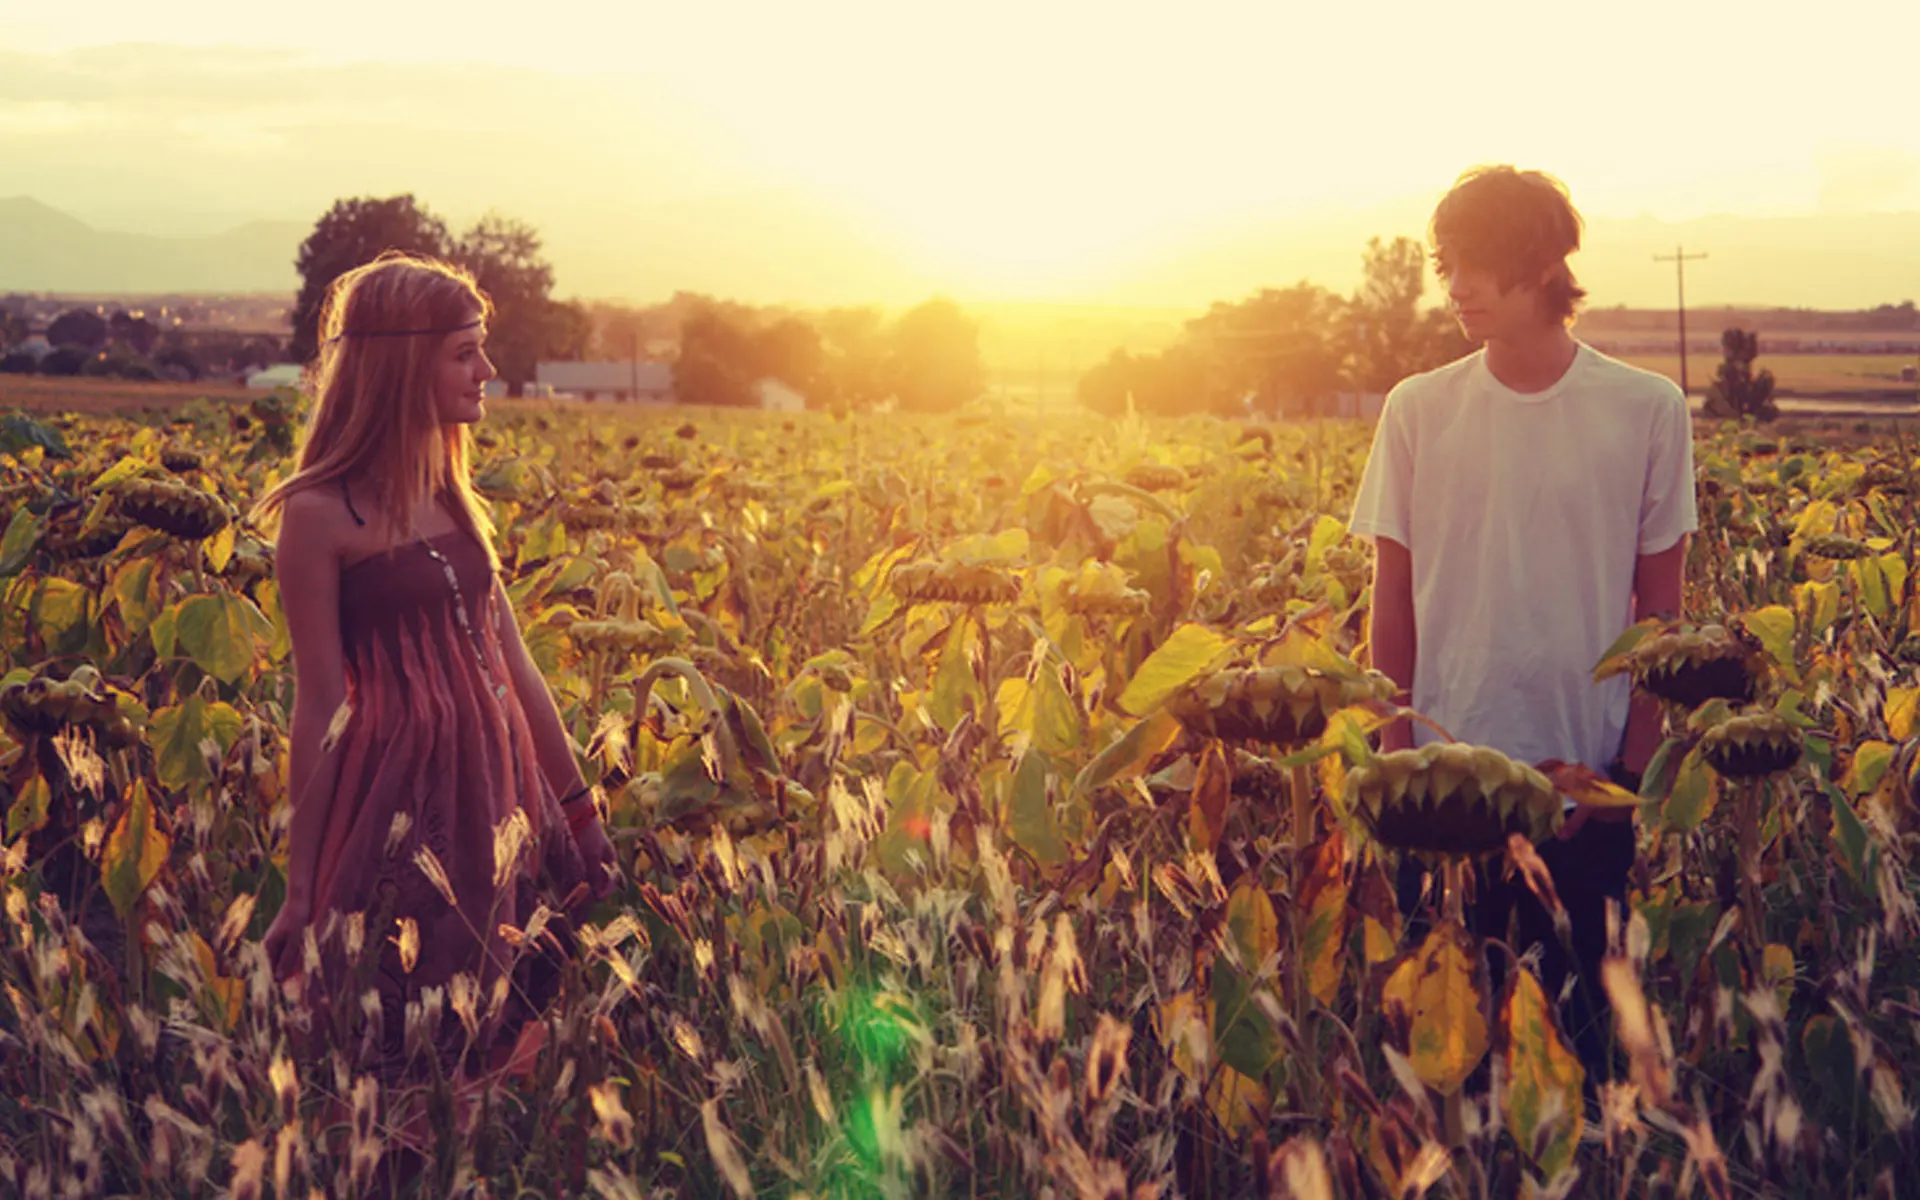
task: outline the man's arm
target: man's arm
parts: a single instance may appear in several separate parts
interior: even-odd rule
[[[1397,685],[1396,702],[1402,705],[1410,704],[1416,657],[1416,631],[1414,617],[1411,556],[1407,546],[1390,538],[1376,536],[1372,602],[1369,615],[1368,640],[1373,668],[1388,676]],[[1382,729],[1382,751],[1409,749],[1414,744],[1411,723],[1401,719]]]
[[[1682,610],[1684,572],[1689,538],[1684,534],[1673,546],[1656,553],[1638,555],[1633,584],[1633,617],[1636,622],[1652,617],[1679,618]],[[1644,770],[1661,741],[1660,712],[1658,698],[1636,693],[1632,701],[1621,752],[1622,765],[1636,776]]]

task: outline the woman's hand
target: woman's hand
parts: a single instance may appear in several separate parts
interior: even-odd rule
[[[587,880],[592,890],[592,900],[598,901],[606,898],[614,889],[618,876],[617,854],[599,818],[595,814],[573,835],[587,869]]]
[[[607,835],[592,794],[584,784],[560,807],[586,869],[586,881],[594,901],[604,899],[614,888],[618,872],[617,854]]]
[[[298,967],[305,930],[311,919],[310,905],[306,897],[289,894],[264,937],[263,944],[270,965],[277,976],[283,977],[296,973],[293,968]]]

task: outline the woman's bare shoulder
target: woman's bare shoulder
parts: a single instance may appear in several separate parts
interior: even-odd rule
[[[352,524],[344,502],[336,492],[321,485],[291,491],[283,502],[277,548],[282,555],[291,550],[302,554],[337,558],[351,538]]]

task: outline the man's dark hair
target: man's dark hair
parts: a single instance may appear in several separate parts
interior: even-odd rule
[[[1458,263],[1492,271],[1504,290],[1524,284],[1539,284],[1544,314],[1568,322],[1587,292],[1578,286],[1564,259],[1579,249],[1583,220],[1572,204],[1565,185],[1549,174],[1501,165],[1477,167],[1462,174],[1436,208],[1429,226],[1428,240],[1439,264]]]

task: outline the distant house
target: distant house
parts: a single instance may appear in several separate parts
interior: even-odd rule
[[[672,365],[660,362],[539,362],[536,367],[536,381],[543,388],[550,388],[553,395],[568,395],[589,401],[603,400],[665,404],[674,400]]]
[[[300,364],[290,363],[281,363],[253,372],[246,377],[246,387],[255,390],[272,390],[282,387],[296,387],[300,384],[303,370]]]
[[[775,378],[763,378],[755,386],[762,410],[785,412],[804,412],[807,408],[806,396]]]
[[[27,355],[37,362],[52,352],[53,347],[43,334],[32,334],[12,348],[10,352]]]

